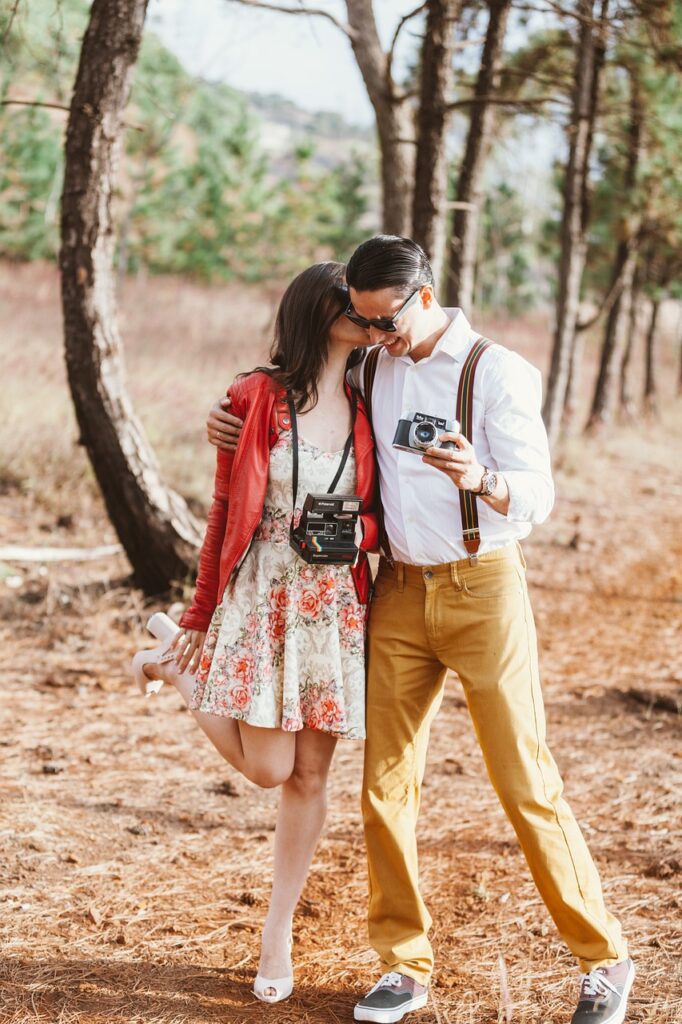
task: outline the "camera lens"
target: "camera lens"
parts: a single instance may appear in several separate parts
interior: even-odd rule
[[[424,421],[415,426],[414,433],[414,437],[415,445],[422,448],[427,448],[432,446],[438,437],[436,426],[432,422]]]

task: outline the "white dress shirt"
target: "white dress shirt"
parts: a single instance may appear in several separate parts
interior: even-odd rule
[[[463,542],[458,488],[448,476],[423,462],[419,455],[394,449],[392,443],[398,420],[415,411],[452,420],[456,419],[456,398],[463,361],[480,334],[474,332],[461,309],[447,309],[452,321],[429,356],[415,362],[408,356],[393,357],[382,351],[378,358],[372,393],[372,412],[385,524],[394,559],[414,565],[435,565],[467,558]],[[495,512],[484,500],[477,501],[481,541],[479,555],[528,536],[533,523],[544,522],[553,507],[554,493],[547,436],[541,416],[541,373],[521,356],[497,344],[486,350],[477,365],[473,391],[473,446],[479,463],[505,476],[510,498],[507,516]],[[349,378],[356,387],[363,389],[363,363],[349,372]]]

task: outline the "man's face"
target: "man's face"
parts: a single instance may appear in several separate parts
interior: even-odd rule
[[[373,325],[369,327],[369,337],[371,345],[382,344],[389,355],[396,357],[409,355],[414,349],[427,335],[427,310],[431,308],[433,300],[433,289],[429,284],[417,289],[418,295],[405,311],[395,322],[396,332],[382,330]],[[395,316],[410,297],[410,293],[404,294],[399,289],[388,288],[372,291],[358,291],[351,286],[349,290],[353,309],[358,315],[368,320],[389,319]]]

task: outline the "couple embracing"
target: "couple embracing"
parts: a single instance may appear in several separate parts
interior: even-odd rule
[[[578,825],[562,794],[562,781],[547,744],[534,626],[519,543],[551,510],[554,496],[547,439],[540,415],[541,375],[518,355],[477,336],[461,309],[444,309],[437,302],[432,271],[423,249],[407,238],[379,236],[362,243],[346,266],[324,262],[301,273],[289,286],[279,307],[269,365],[238,378],[208,417],[209,440],[218,447],[215,484],[193,601],[177,626],[161,612],[148,625],[161,644],[133,659],[142,692],[155,692],[165,681],[177,687],[199,725],[226,761],[257,785],[282,788],[275,834],[274,875],[254,994],[272,1004],[293,992],[292,920],[325,818],[327,776],[337,739],[365,740],[362,807],[369,868],[369,937],[384,973],[354,1007],[356,1021],[395,1022],[427,1004],[434,957],[428,937],[431,920],[419,890],[416,828],[430,726],[439,708],[448,669],[458,674],[491,782],[519,840],[540,895],[584,974],[572,1024],[622,1024],[634,971],[618,921],[606,910],[598,875]],[[337,494],[354,530],[339,560],[317,561],[310,548],[321,549],[309,496]],[[382,552],[373,584],[366,552]]]

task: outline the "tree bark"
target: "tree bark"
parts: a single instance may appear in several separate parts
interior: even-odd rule
[[[618,295],[609,312],[605,328],[598,374],[588,426],[588,430],[595,431],[611,423],[617,403],[621,364],[625,345],[632,298],[632,287],[636,255],[633,239],[627,239],[620,242],[618,246],[613,271],[614,279],[619,281]]]
[[[122,130],[122,114],[127,102],[143,30],[147,0],[93,0],[70,108],[65,147],[65,170],[62,203],[60,261],[66,361],[69,382],[81,435],[113,524],[132,565],[135,580],[149,595],[166,589],[171,581],[185,578],[195,561],[201,531],[183,499],[163,484],[156,459],[135,416],[126,389],[122,347],[116,319],[113,264],[114,236],[111,209]]]
[[[569,134],[569,155],[563,190],[563,209],[561,231],[561,249],[555,326],[549,376],[543,414],[551,445],[559,438],[567,399],[570,375],[579,376],[579,370],[573,358],[582,279],[587,249],[586,230],[589,218],[589,164],[598,104],[600,78],[605,56],[604,34],[608,0],[602,1],[599,35],[594,28],[594,0],[579,0],[578,11],[581,17],[577,42],[575,78]]]
[[[576,425],[578,418],[578,413],[584,398],[582,390],[583,378],[583,360],[586,342],[586,331],[576,331],[571,348],[565,401],[563,415],[563,431],[567,435],[578,431]]]
[[[637,346],[641,330],[642,304],[641,281],[641,274],[636,263],[634,270],[626,332],[626,338],[620,374],[620,413],[625,418],[634,418],[637,410],[637,402],[632,377],[632,366],[633,356]]]
[[[634,215],[626,213],[621,224],[621,238],[616,251],[612,280],[617,286],[617,296],[609,312],[606,324],[598,374],[587,430],[596,431],[610,423],[618,398],[618,385],[627,325],[632,297],[632,287],[637,255],[639,225]],[[627,163],[624,178],[623,195],[627,197],[635,194],[642,130],[642,110],[636,68],[629,68],[631,89]]]
[[[417,143],[412,222],[412,237],[423,247],[430,259],[437,288],[440,282],[443,264],[447,221],[447,131],[450,120],[450,96],[453,78],[454,29],[461,8],[461,0],[429,0],[421,61],[420,96],[417,117]]]
[[[469,128],[457,182],[456,203],[465,205],[455,208],[449,249],[449,263],[446,287],[447,306],[463,308],[468,314],[473,306],[478,236],[479,210],[483,192],[483,174],[490,147],[495,117],[495,106],[483,101],[472,104]],[[499,84],[503,44],[511,0],[489,0],[489,20],[475,90],[475,97],[494,96]]]
[[[349,25],[352,31],[351,45],[371,103],[375,112],[380,152],[382,191],[382,226],[384,232],[397,235],[411,235],[411,208],[414,181],[415,139],[413,120],[406,97],[400,95],[392,78],[389,59],[380,42],[371,0],[346,0]]]
[[[658,297],[652,301],[650,318],[646,337],[645,356],[645,374],[644,405],[647,415],[654,417],[658,416],[659,410],[659,401],[656,370],[656,347],[658,318],[662,299]]]

